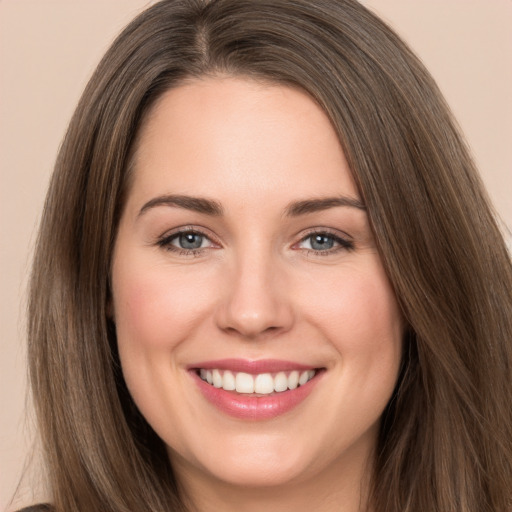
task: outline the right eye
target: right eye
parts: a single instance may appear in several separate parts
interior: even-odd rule
[[[187,249],[192,250],[201,248],[207,245],[207,238],[203,235],[198,233],[192,232],[188,232],[186,233],[181,233],[175,236],[171,241],[171,245],[174,245],[182,249]]]
[[[158,246],[170,251],[176,252],[182,255],[192,255],[200,253],[204,249],[214,246],[213,242],[205,234],[198,231],[188,229],[186,230],[179,231],[164,237],[158,241]]]

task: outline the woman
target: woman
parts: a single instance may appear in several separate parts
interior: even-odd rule
[[[511,507],[512,451],[511,385],[512,269],[506,249],[471,160],[441,95],[425,69],[390,29],[355,1],[195,0],[159,2],[133,21],[112,45],[83,94],[62,147],[50,187],[34,263],[29,318],[31,376],[55,510],[285,510],[506,512]]]

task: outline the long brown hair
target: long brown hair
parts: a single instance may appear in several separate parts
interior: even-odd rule
[[[307,91],[331,118],[368,211],[379,251],[408,325],[400,381],[383,418],[373,478],[372,509],[376,512],[507,512],[511,508],[512,456],[512,267],[498,227],[467,149],[434,82],[419,61],[389,27],[354,0],[165,0],[146,10],[128,26],[109,49],[89,83],[73,117],[61,149],[47,197],[33,268],[29,314],[29,350],[31,381],[56,511],[156,511],[185,510],[163,444],[135,408],[124,384],[117,354],[115,329],[108,318],[110,261],[118,222],[129,183],[131,155],[139,126],[158,96],[188,78],[218,74],[242,76],[295,86]]]

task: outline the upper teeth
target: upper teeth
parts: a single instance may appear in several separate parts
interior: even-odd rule
[[[300,385],[304,385],[315,376],[315,370],[307,370],[302,372],[296,371],[292,371],[288,373],[280,372],[274,375],[269,373],[265,373],[254,375],[242,372],[232,372],[228,370],[224,370],[215,369],[211,370],[201,369],[199,373],[202,379],[217,388],[222,388],[227,391],[235,390],[239,393],[245,393],[268,394],[275,392],[280,392],[297,388]]]

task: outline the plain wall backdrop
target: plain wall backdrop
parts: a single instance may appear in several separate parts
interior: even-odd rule
[[[46,188],[58,148],[71,115],[88,78],[104,52],[117,33],[141,10],[152,3],[146,0],[0,0],[0,360],[0,511],[30,503],[39,496],[37,464],[25,477],[16,503],[9,504],[21,476],[25,460],[34,461],[30,406],[26,402],[26,380],[24,314],[26,302],[26,287],[31,257]],[[512,227],[512,62],[512,0],[366,0],[361,1],[391,24],[419,55],[440,85],[466,136],[496,209],[508,228]]]

